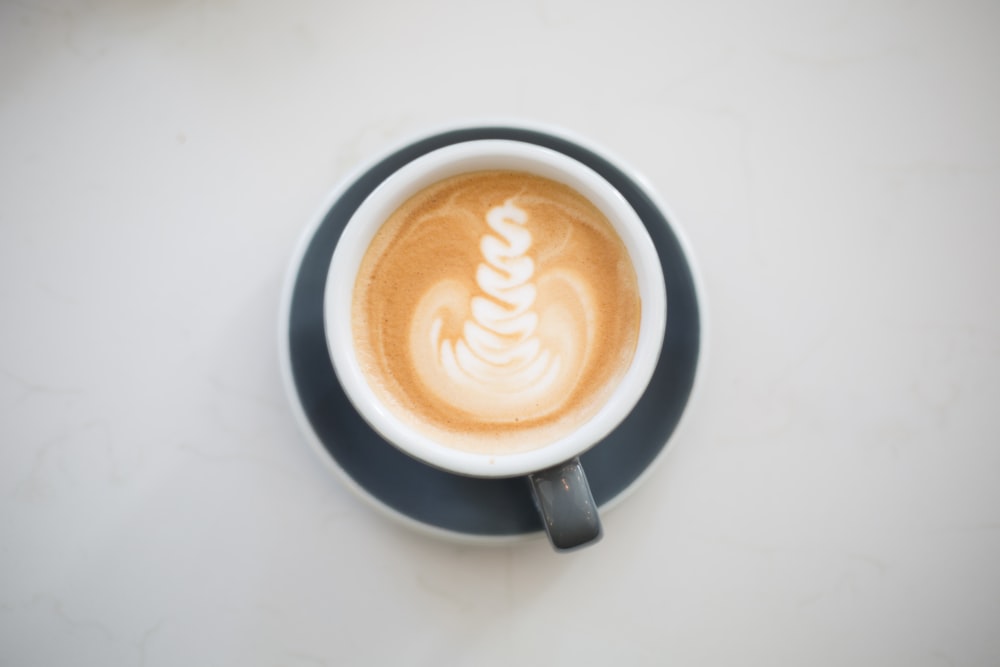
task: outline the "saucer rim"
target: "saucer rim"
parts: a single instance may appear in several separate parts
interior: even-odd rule
[[[283,387],[299,430],[311,448],[355,496],[384,516],[414,531],[430,537],[467,545],[496,546],[543,538],[544,529],[506,534],[488,534],[459,531],[429,524],[393,508],[363,486],[348,473],[324,445],[305,412],[292,371],[290,330],[293,298],[304,258],[329,211],[364,174],[394,154],[418,142],[447,132],[502,128],[518,131],[542,133],[576,145],[599,156],[632,181],[662,214],[666,220],[687,264],[698,314],[699,344],[692,382],[680,417],[667,439],[649,462],[636,477],[616,494],[599,505],[602,515],[614,510],[648,480],[662,464],[667,452],[676,448],[668,446],[669,442],[678,440],[701,388],[706,364],[708,324],[704,290],[698,263],[687,237],[675,214],[641,173],[606,148],[567,129],[539,122],[514,119],[480,119],[430,126],[392,142],[365,160],[361,161],[336,182],[298,237],[285,272],[279,307],[278,338],[279,364]]]

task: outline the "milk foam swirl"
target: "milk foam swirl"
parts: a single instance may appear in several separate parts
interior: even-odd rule
[[[588,199],[565,184],[527,172],[486,170],[457,174],[428,185],[404,201],[382,224],[365,252],[352,290],[351,325],[357,360],[371,388],[386,411],[434,441],[460,450],[499,454],[531,450],[557,441],[597,414],[632,364],[642,311],[635,271],[628,253],[610,220]]]
[[[480,239],[479,250],[483,260],[475,270],[475,283],[480,293],[472,294],[459,281],[443,279],[424,295],[417,308],[410,337],[417,372],[426,387],[452,407],[488,419],[505,421],[538,417],[558,408],[569,393],[586,360],[593,308],[584,283],[580,275],[564,269],[537,276],[535,262],[527,253],[532,245],[532,233],[525,228],[529,215],[509,198],[503,205],[491,208],[484,217],[491,231]],[[444,333],[446,322],[457,313],[465,313],[460,335],[450,339]],[[539,299],[540,288],[557,298]]]

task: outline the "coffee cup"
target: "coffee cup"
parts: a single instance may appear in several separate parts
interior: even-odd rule
[[[506,140],[477,140],[448,145],[410,161],[380,183],[352,214],[334,251],[324,293],[324,321],[327,344],[337,377],[353,407],[382,438],[419,461],[454,474],[476,477],[526,477],[548,536],[556,550],[571,550],[598,540],[602,534],[599,514],[578,457],[621,424],[646,390],[662,347],[666,318],[666,294],[660,260],[642,221],[615,188],[589,167],[568,156],[538,145]]]

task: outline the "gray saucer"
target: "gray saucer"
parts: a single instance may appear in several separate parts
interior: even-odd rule
[[[307,240],[288,284],[282,335],[283,364],[296,406],[309,436],[362,494],[408,523],[438,532],[485,538],[515,537],[539,532],[542,528],[526,478],[490,479],[468,478],[437,470],[402,453],[377,435],[355,411],[338,383],[327,350],[323,320],[323,291],[332,255],[344,226],[365,197],[387,176],[416,157],[445,146],[470,140],[505,139],[543,145],[583,162],[606,178],[631,204],[645,224],[661,258],[667,294],[667,327],[662,352],[649,387],[625,422],[581,457],[597,504],[605,505],[631,487],[667,444],[690,397],[698,362],[701,327],[695,282],[682,245],[661,210],[637,181],[606,158],[575,142],[552,133],[521,127],[498,125],[448,130],[413,142],[382,159],[347,184]]]

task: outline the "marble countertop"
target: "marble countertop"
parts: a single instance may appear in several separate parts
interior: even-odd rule
[[[0,3],[0,663],[13,666],[112,665],[984,665],[1000,663],[1000,139],[1000,6],[986,2],[567,2],[323,2],[40,0]],[[542,538],[491,548],[435,540],[389,521],[346,488],[307,446],[282,387],[276,341],[282,283],[299,237],[335,184],[356,165],[428,127],[482,117],[511,117],[555,125],[587,138],[637,170],[672,208],[698,262],[708,327],[698,389],[664,455],[639,488],[604,517],[605,540],[585,551],[556,555]]]

